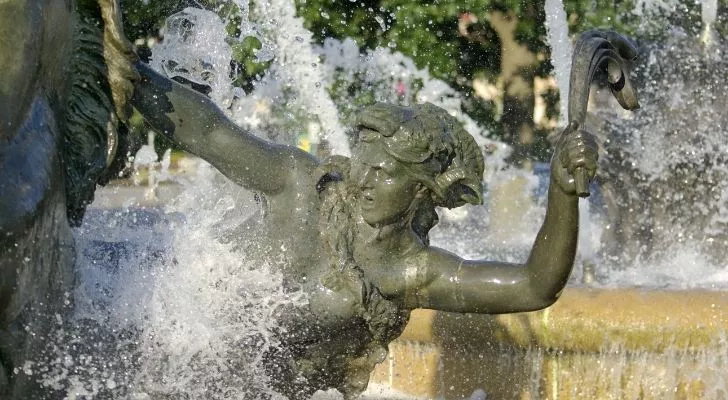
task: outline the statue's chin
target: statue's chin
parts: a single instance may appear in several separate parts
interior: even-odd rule
[[[407,220],[406,216],[388,217],[384,218],[381,216],[370,216],[362,215],[363,221],[369,226],[375,229],[380,230],[386,230],[393,231],[405,225]]]
[[[382,218],[378,215],[371,215],[370,213],[362,212],[362,218],[365,223],[371,227],[378,229],[382,228],[390,224],[388,221]]]

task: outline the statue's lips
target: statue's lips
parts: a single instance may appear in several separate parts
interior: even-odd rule
[[[360,202],[361,208],[367,210],[371,209],[375,207],[375,201],[374,197],[370,194],[365,192],[361,194],[360,198]]]

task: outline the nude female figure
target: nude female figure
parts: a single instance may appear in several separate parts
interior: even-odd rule
[[[138,63],[141,80],[137,83],[133,104],[154,128],[177,143],[180,147],[204,159],[237,184],[266,197],[265,239],[273,251],[263,256],[285,256],[285,280],[304,289],[310,300],[306,309],[291,310],[281,323],[287,327],[280,340],[286,347],[268,357],[268,366],[277,390],[291,398],[307,398],[317,389],[338,388],[347,398],[354,398],[365,389],[373,366],[384,359],[388,343],[399,335],[412,308],[424,308],[463,313],[510,313],[543,309],[557,300],[568,279],[574,261],[578,229],[578,203],[573,176],[578,167],[592,178],[596,170],[597,150],[594,138],[584,131],[565,131],[552,158],[547,213],[526,263],[518,265],[486,260],[468,260],[428,244],[427,233],[437,221],[434,207],[457,207],[466,203],[481,204],[483,157],[472,137],[445,111],[431,104],[408,107],[378,104],[363,109],[358,118],[356,129],[358,136],[351,160],[338,156],[322,161],[297,148],[269,143],[236,126],[206,97],[157,74],[146,65]]]

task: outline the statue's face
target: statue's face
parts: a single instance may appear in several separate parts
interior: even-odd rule
[[[351,171],[350,177],[359,190],[358,197],[361,214],[365,222],[372,226],[382,226],[394,223],[407,217],[407,213],[421,185],[409,176],[403,164],[384,151],[380,142],[361,142],[352,158]]]

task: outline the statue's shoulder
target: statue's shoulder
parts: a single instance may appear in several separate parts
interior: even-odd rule
[[[322,192],[333,183],[338,182],[344,182],[348,179],[351,163],[351,159],[347,157],[339,155],[334,155],[323,159],[314,172],[314,177],[316,184],[316,190],[320,193]]]

